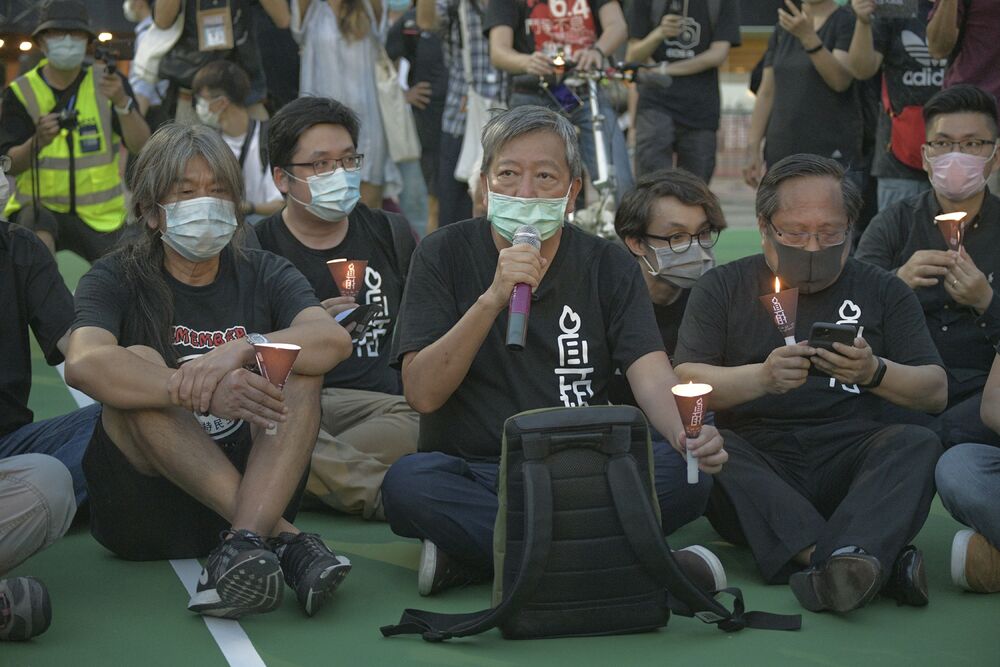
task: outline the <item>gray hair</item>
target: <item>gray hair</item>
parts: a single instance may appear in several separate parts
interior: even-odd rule
[[[539,131],[546,131],[554,133],[561,138],[565,146],[565,159],[573,179],[582,177],[583,167],[575,127],[562,115],[545,107],[527,105],[500,112],[492,116],[484,128],[482,134],[483,157],[481,171],[487,173],[501,150],[509,141],[526,134]]]
[[[148,140],[139,154],[130,184],[132,194],[129,215],[129,223],[134,224],[157,214],[157,204],[162,203],[176,183],[183,179],[187,165],[196,156],[202,156],[213,171],[217,184],[236,204],[237,221],[242,229],[243,216],[240,204],[244,198],[244,184],[242,170],[231,150],[222,139],[218,131],[202,125],[187,125],[176,123],[169,123],[160,127]]]
[[[833,159],[812,154],[801,153],[785,157],[768,169],[760,184],[756,194],[756,216],[769,222],[780,209],[779,187],[782,182],[794,178],[814,176],[829,177],[835,179],[840,184],[844,209],[850,227],[858,221],[863,201],[859,189],[850,179],[845,177],[845,168]]]
[[[186,165],[196,156],[203,157],[213,172],[218,186],[236,202],[237,233],[229,244],[234,253],[240,254],[244,231],[243,215],[239,205],[244,195],[242,172],[236,159],[217,131],[203,126],[192,126],[170,123],[159,128],[146,143],[139,154],[131,182],[132,196],[129,217],[130,232],[124,234],[115,251],[129,295],[125,308],[120,342],[124,345],[144,344],[154,348],[171,368],[176,365],[176,352],[173,347],[172,330],[174,311],[173,293],[163,277],[164,252],[158,228],[150,228],[144,221],[160,219],[157,207],[184,176]]]

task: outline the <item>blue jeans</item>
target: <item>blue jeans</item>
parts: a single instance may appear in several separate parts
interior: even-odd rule
[[[986,445],[965,443],[952,447],[939,459],[935,473],[937,489],[944,505],[955,519],[982,534],[993,546],[1000,548],[1000,471],[1000,448]]]
[[[617,116],[604,94],[599,91],[598,100],[599,110],[604,119],[605,148],[610,161],[613,166],[616,183],[616,202],[620,202],[624,194],[632,188],[634,183],[627,147],[624,134],[616,123]],[[598,175],[591,112],[588,99],[584,99],[582,103],[569,113],[568,117],[572,124],[579,129],[579,146],[582,159],[591,179],[595,181]],[[543,106],[557,111],[561,108],[547,93],[513,92],[510,99],[510,108],[528,105]]]
[[[893,204],[920,194],[931,188],[929,180],[925,178],[920,180],[897,178],[878,178],[877,185],[877,200],[879,212]]]
[[[22,454],[34,453],[51,455],[69,469],[73,480],[74,493],[78,508],[87,498],[86,484],[82,470],[82,459],[101,413],[101,404],[94,404],[64,415],[25,425],[17,430],[0,437],[0,459]]]
[[[480,463],[437,452],[411,454],[400,459],[390,467],[382,483],[382,497],[387,521],[395,534],[407,537],[430,540],[447,554],[473,568],[486,572],[493,564],[493,534],[498,505],[497,488],[498,464],[485,462]],[[668,535],[704,514],[712,488],[712,477],[700,472],[698,485],[688,485],[686,481],[686,464],[684,458],[665,442],[653,442],[655,488],[661,510],[663,531]]]

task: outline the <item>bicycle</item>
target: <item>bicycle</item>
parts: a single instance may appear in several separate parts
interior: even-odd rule
[[[638,83],[669,87],[673,80],[665,71],[666,63],[649,64],[626,62],[611,63],[601,70],[575,70],[576,63],[567,60],[560,50],[551,59],[555,74],[539,77],[539,87],[551,97],[567,115],[585,102],[574,91],[586,85],[595,152],[596,174],[591,174],[591,182],[598,196],[596,201],[571,215],[571,222],[593,234],[610,239],[615,238],[614,218],[617,207],[617,185],[613,161],[609,159],[604,129],[605,117],[599,108],[598,85],[618,80],[627,84]]]

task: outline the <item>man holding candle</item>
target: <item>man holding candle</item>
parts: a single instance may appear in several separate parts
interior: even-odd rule
[[[419,452],[399,459],[387,473],[382,487],[387,519],[395,534],[424,540],[417,588],[425,595],[459,584],[488,578],[492,573],[494,523],[498,508],[496,485],[504,420],[528,409],[607,404],[609,379],[621,367],[649,421],[669,441],[653,447],[663,531],[668,534],[701,515],[710,491],[708,482],[688,486],[683,452],[691,452],[703,473],[717,474],[727,458],[716,428],[704,425],[698,438],[686,438],[670,388],[678,382],[668,362],[638,266],[621,248],[563,223],[582,184],[582,162],[573,125],[555,111],[529,105],[494,116],[484,128],[482,182],[488,216],[449,225],[423,240],[415,255],[392,354],[401,363],[405,397],[421,415]],[[524,349],[513,352],[506,347],[507,307],[515,284],[524,283],[534,290]],[[701,547],[677,552],[682,565],[706,589],[714,590],[726,581],[720,562]],[[511,245],[515,232],[528,223],[538,228],[541,250],[526,244]]]
[[[913,294],[889,273],[849,258],[851,228],[862,204],[857,189],[844,178],[844,168],[829,158],[799,154],[777,162],[766,174],[757,193],[756,208],[764,253],[721,266],[707,273],[694,287],[680,331],[676,360],[680,379],[711,384],[717,426],[725,430],[729,463],[717,477],[708,514],[717,530],[730,541],[749,544],[762,575],[770,584],[788,581],[801,604],[808,610],[846,612],[866,604],[880,590],[907,604],[927,604],[927,589],[921,552],[907,545],[925,521],[933,494],[933,468],[942,448],[933,432],[917,426],[886,425],[877,421],[879,406],[887,401],[917,410],[939,410],[946,400],[946,378]],[[798,289],[795,345],[785,345],[771,309],[765,309],[757,298],[771,292],[776,274],[783,289]],[[832,351],[808,344],[813,322],[850,323],[859,333],[852,346],[834,342]]]
[[[313,615],[351,567],[348,561],[332,553],[319,536],[302,533],[293,524],[319,422],[319,393],[323,374],[351,353],[349,335],[324,312],[307,282],[289,262],[270,253],[242,247],[243,219],[236,207],[243,194],[239,164],[218,133],[203,126],[166,125],[152,137],[138,157],[132,191],[131,233],[120,248],[96,264],[80,281],[76,294],[76,315],[66,355],[66,380],[104,405],[82,463],[91,501],[91,532],[101,544],[129,561],[208,557],[188,608],[198,613],[229,618],[271,611],[280,606],[285,582],[294,588],[305,613]],[[270,366],[272,382],[248,370],[258,343],[290,344],[301,348],[281,389],[286,370]]]
[[[417,450],[418,417],[401,395],[399,372],[389,366],[388,346],[398,314],[409,262],[416,243],[405,220],[380,210],[372,210],[359,200],[362,157],[356,150],[360,122],[352,110],[333,99],[308,97],[289,102],[270,122],[269,147],[275,181],[285,200],[284,210],[264,220],[254,228],[262,248],[289,259],[309,281],[328,313],[334,317],[360,305],[374,304],[381,310],[368,332],[355,345],[354,355],[325,374],[321,399],[321,426],[312,458],[307,492],[336,510],[384,521],[381,486],[387,468],[403,455]]]
[[[997,168],[997,106],[993,97],[975,86],[961,85],[938,92],[924,107],[927,143],[923,147],[925,164],[934,190],[895,204],[875,217],[860,240],[856,258],[895,272],[918,296],[932,337],[947,368],[949,383],[948,409],[938,417],[897,410],[887,412],[886,419],[927,425],[938,433],[946,447],[966,442],[983,442],[1000,446],[1000,436],[984,425],[979,416],[982,390],[992,363],[994,347],[1000,340],[1000,301],[993,290],[994,276],[1000,274],[1000,199],[986,188],[986,177]],[[959,237],[960,249],[949,250],[946,222],[935,223],[936,215],[965,212]]]

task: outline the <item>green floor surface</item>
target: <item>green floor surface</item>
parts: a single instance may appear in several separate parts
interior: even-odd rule
[[[267,666],[347,665],[631,665],[739,665],[747,667],[779,665],[979,666],[1000,664],[1000,597],[963,593],[950,584],[948,573],[949,542],[957,525],[937,503],[917,542],[926,553],[932,602],[927,608],[900,607],[885,599],[844,617],[804,612],[803,629],[795,633],[748,630],[730,635],[695,620],[674,616],[667,628],[649,634],[568,640],[506,641],[497,632],[435,645],[414,637],[381,638],[378,626],[396,621],[406,606],[445,612],[475,611],[489,605],[489,587],[482,585],[421,599],[415,591],[419,544],[393,536],[385,525],[318,513],[305,513],[298,522],[301,528],[322,533],[335,548],[350,556],[355,567],[331,603],[314,618],[304,617],[289,590],[282,607],[272,614],[244,619],[242,625]],[[131,563],[115,559],[94,541],[84,528],[75,528],[71,534],[21,567],[17,573],[39,575],[50,588],[55,616],[50,631],[30,643],[0,645],[0,664],[5,666],[122,665],[222,666],[226,664],[200,618],[186,611],[187,594],[167,562]],[[725,564],[731,585],[742,587],[750,609],[789,613],[801,612],[787,586],[762,586],[746,551],[719,541],[706,520],[699,520],[670,538],[675,547],[697,542],[711,547]]]

